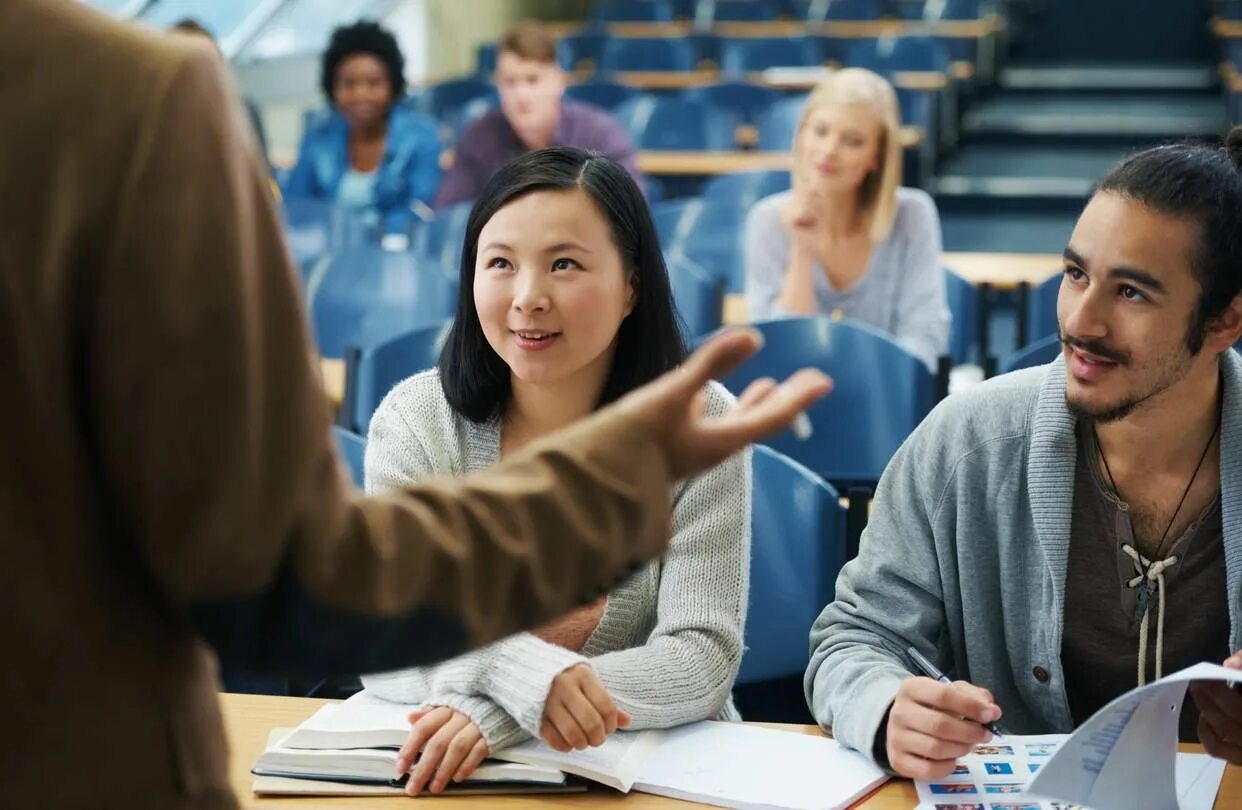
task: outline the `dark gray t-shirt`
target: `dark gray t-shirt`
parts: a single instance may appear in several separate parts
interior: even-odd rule
[[[1066,581],[1062,661],[1070,710],[1076,727],[1117,696],[1137,686],[1138,644],[1142,614],[1138,607],[1138,591],[1126,585],[1136,574],[1133,561],[1120,550],[1124,542],[1133,545],[1130,518],[1125,506],[1106,485],[1097,464],[1094,439],[1089,429],[1080,425],[1068,569]],[[1163,674],[1170,674],[1200,661],[1218,662],[1230,656],[1221,509],[1219,494],[1164,555],[1177,554],[1179,562],[1165,570],[1165,615]],[[1147,680],[1154,678],[1159,600],[1153,585],[1148,605]],[[1180,719],[1180,736],[1183,741],[1197,741],[1197,711],[1188,697]]]

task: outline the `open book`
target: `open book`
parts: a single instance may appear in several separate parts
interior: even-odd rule
[[[632,790],[726,807],[831,810],[846,807],[884,782],[887,776],[862,756],[825,737],[735,723],[705,721],[667,730],[617,732],[596,748],[562,754],[535,739],[492,754],[486,766],[530,767],[560,774],[573,774],[625,792]],[[392,760],[408,735],[409,705],[388,703],[363,692],[342,703],[325,707],[278,743],[284,757],[289,750],[332,749],[349,754],[355,748],[389,747]]]

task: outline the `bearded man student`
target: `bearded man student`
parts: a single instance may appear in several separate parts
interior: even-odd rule
[[[1069,239],[1057,307],[1063,354],[1049,365],[999,377],[941,404],[894,457],[879,486],[859,556],[842,570],[835,596],[813,627],[806,692],[816,718],[842,741],[906,777],[933,778],[949,773],[956,758],[990,737],[983,725],[1000,720],[1009,733],[1069,732],[1112,699],[1138,685],[1202,660],[1242,669],[1242,358],[1230,348],[1242,335],[1242,130],[1233,129],[1224,148],[1175,144],[1143,151],[1122,162],[1099,184]],[[1221,685],[1193,684],[1179,727],[1184,740],[1199,740],[1214,755],[1242,764],[1242,696]],[[949,686],[921,676],[905,652],[913,647],[960,682]]]

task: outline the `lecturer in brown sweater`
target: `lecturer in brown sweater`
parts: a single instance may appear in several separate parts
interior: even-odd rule
[[[434,482],[382,499],[351,494],[331,450],[326,408],[315,378],[297,292],[262,172],[218,60],[207,46],[118,25],[70,0],[4,0],[0,5],[0,584],[1,807],[232,808],[211,645],[223,657],[255,670],[365,671],[428,663],[549,619],[611,587],[626,569],[661,552],[669,533],[671,481],[714,465],[746,442],[781,426],[828,387],[816,372],[753,389],[731,415],[708,421],[699,410],[701,385],[753,352],[756,340],[744,333],[717,341],[686,364],[573,429],[478,477]]]

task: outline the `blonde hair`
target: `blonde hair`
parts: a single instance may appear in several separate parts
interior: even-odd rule
[[[872,71],[860,68],[846,68],[835,71],[816,86],[807,99],[801,114],[792,145],[795,162],[795,177],[801,172],[798,142],[813,112],[829,104],[860,103],[871,105],[882,121],[882,131],[878,147],[879,167],[866,176],[859,191],[859,208],[863,222],[873,243],[884,241],[891,231],[896,213],[896,190],[901,185],[902,157],[900,112],[895,90],[887,80]]]

